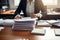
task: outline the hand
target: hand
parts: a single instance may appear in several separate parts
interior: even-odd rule
[[[21,19],[22,17],[23,16],[17,15],[16,14],[15,19]]]
[[[31,18],[37,18],[38,16],[38,14],[32,14]]]

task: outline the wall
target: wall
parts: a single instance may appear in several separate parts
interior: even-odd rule
[[[49,19],[47,20],[51,19],[49,20],[54,19],[60,19],[60,15],[47,15],[41,19]],[[60,0],[58,0],[57,3],[57,5],[48,5],[47,8],[60,8]]]
[[[48,5],[47,8],[60,8],[60,0],[57,0],[57,5]]]
[[[9,0],[9,5],[11,10],[14,6],[14,3],[13,5],[14,1],[15,0]]]
[[[57,5],[59,9],[60,7],[60,0],[58,0],[58,5]]]

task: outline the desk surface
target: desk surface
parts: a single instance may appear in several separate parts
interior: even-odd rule
[[[0,32],[0,40],[60,40],[60,36],[55,36],[53,29],[54,31],[54,29],[49,28],[51,27],[38,27],[36,28],[42,29],[42,28],[46,29],[46,34],[44,35],[35,35],[31,34],[31,31],[14,31],[10,28],[12,27],[6,26],[5,25],[5,29],[1,31]]]
[[[14,10],[9,10],[7,11],[0,13],[2,14],[14,14]]]

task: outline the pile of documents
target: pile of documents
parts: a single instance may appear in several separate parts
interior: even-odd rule
[[[30,18],[26,19],[27,18],[23,19],[16,19],[14,20],[15,22],[12,28],[15,30],[33,30],[35,28],[36,20],[37,19],[30,19],[32,18],[28,19]]]
[[[44,35],[46,32],[46,30],[44,29],[34,29],[34,31],[33,29],[31,33],[34,34]]]

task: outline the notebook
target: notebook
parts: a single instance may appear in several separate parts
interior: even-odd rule
[[[42,27],[46,27],[44,26],[48,27],[53,26],[45,21],[42,22],[38,22],[38,24],[37,25]]]
[[[55,29],[54,31],[56,36],[60,36],[60,29]]]
[[[44,29],[33,29],[31,33],[33,34],[37,34],[44,35],[46,30]]]

